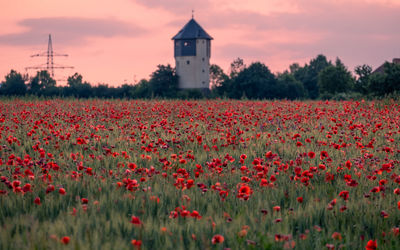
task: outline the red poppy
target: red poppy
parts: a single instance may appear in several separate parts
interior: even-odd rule
[[[308,153],[308,157],[311,159],[315,158],[316,155],[315,152],[311,151]]]
[[[326,151],[321,151],[320,154],[320,159],[322,160],[328,157],[329,157],[328,152]]]
[[[70,237],[66,236],[65,236],[61,238],[61,242],[66,245],[70,242]]]
[[[303,197],[298,197],[296,198],[297,202],[302,203],[303,201]]]
[[[349,170],[352,166],[352,164],[348,159],[345,164],[345,165]]]
[[[326,246],[328,250],[334,250],[335,248],[334,244],[330,244],[328,243],[324,246]]]
[[[212,244],[216,244],[223,243],[224,241],[224,237],[221,235],[218,234],[214,235],[211,241],[212,241]]]
[[[380,214],[382,216],[380,217],[387,218],[389,217],[389,215],[386,211],[382,210]]]
[[[262,180],[261,178],[260,185],[260,186],[265,187],[269,185],[268,182],[268,180],[263,178]]]
[[[34,199],[34,203],[38,205],[41,205],[41,201],[39,197],[37,197]]]
[[[338,241],[342,240],[342,236],[339,232],[335,232],[332,234],[332,238],[335,240],[340,240]]]
[[[349,195],[349,191],[343,190],[345,191],[341,191],[339,194],[339,196],[343,198],[344,200],[348,200]]]
[[[137,217],[136,216],[132,216],[131,221],[132,224],[137,225],[141,225],[142,224],[141,220]]]
[[[241,194],[242,196],[244,195],[248,196],[252,193],[252,189],[247,185],[244,184],[243,186],[242,184],[238,191],[240,196]]]
[[[377,248],[377,241],[375,240],[369,240],[366,246],[366,250],[376,250]]]
[[[60,188],[59,190],[59,194],[64,195],[66,194],[66,192],[64,188]]]
[[[132,245],[138,249],[140,249],[141,245],[142,245],[142,241],[140,240],[133,239],[131,242]]]

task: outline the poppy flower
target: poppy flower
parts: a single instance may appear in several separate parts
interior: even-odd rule
[[[316,155],[315,152],[311,151],[308,153],[308,157],[311,159],[315,158]]]
[[[302,203],[303,201],[303,197],[298,197],[296,198],[297,202]]]
[[[369,240],[366,246],[366,250],[376,250],[377,248],[377,241],[375,240]]]
[[[66,245],[70,242],[70,237],[66,236],[65,236],[61,238],[61,242]]]
[[[260,185],[260,186],[265,187],[269,185],[268,180],[263,178],[262,180],[261,178]]]
[[[41,201],[39,197],[37,197],[34,199],[34,203],[37,205],[41,205]]]
[[[382,216],[380,217],[387,218],[389,217],[389,215],[386,211],[382,210],[380,214]]]
[[[328,157],[329,157],[329,155],[327,151],[321,151],[320,154],[320,159],[322,160]]]
[[[211,242],[213,243],[211,244],[216,244],[223,243],[224,241],[224,237],[221,235],[217,234],[213,236]]]
[[[351,161],[347,160],[345,164],[346,168],[350,169],[352,166],[352,165]]]
[[[339,232],[335,232],[332,234],[332,238],[335,240],[340,240],[338,241],[342,240],[342,236]]]
[[[65,189],[64,188],[60,188],[59,191],[60,196],[61,195],[65,195],[66,193]]]
[[[31,188],[31,184],[28,183],[24,185],[22,189],[25,193],[28,192],[32,191]]]
[[[82,204],[87,204],[88,203],[88,199],[86,198],[82,198],[81,200]]]
[[[199,212],[195,210],[194,209],[190,215],[191,217],[199,219],[203,217],[201,216],[200,216]]]
[[[142,224],[141,220],[137,217],[136,216],[132,216],[131,221],[132,224],[137,225],[141,225]]]
[[[131,242],[132,245],[138,249],[140,249],[141,245],[142,245],[142,241],[140,240],[133,239]]]
[[[326,249],[332,250],[336,249],[335,248],[334,244],[330,244],[328,242],[325,246],[328,248]]]
[[[242,230],[238,232],[238,236],[241,238],[245,237],[247,234],[247,230],[243,229]]]
[[[343,198],[344,200],[348,200],[349,195],[349,191],[343,190],[345,191],[341,191],[339,194],[339,196]]]
[[[55,189],[56,188],[52,185],[48,185],[47,189],[46,190],[46,194],[47,194],[54,191]]]

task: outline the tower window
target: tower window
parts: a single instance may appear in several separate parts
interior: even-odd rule
[[[187,63],[188,66],[190,63],[190,61],[188,59],[186,63]]]
[[[203,68],[202,72],[204,73],[205,71]]]
[[[184,45],[185,47],[190,46],[190,42],[186,41],[185,43],[184,41]]]
[[[202,81],[203,84],[205,84],[205,81]]]
[[[203,63],[205,60],[204,56],[202,59]]]

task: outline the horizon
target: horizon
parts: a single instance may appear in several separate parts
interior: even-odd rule
[[[75,66],[72,70],[55,70],[56,79],[70,76],[77,72],[93,85],[104,83],[110,86],[119,86],[125,83],[132,84],[148,77],[159,64],[171,64],[174,68],[173,45],[171,39],[191,18],[194,9],[194,18],[214,39],[211,44],[211,64],[218,64],[227,74],[231,62],[240,56],[248,66],[251,62],[259,61],[265,64],[273,73],[282,72],[289,69],[289,65],[296,62],[303,65],[319,54],[323,54],[333,62],[338,56],[351,72],[356,65],[368,64],[375,69],[385,62],[400,56],[400,35],[395,24],[400,22],[400,1],[376,0],[327,1],[305,0],[266,1],[254,0],[244,4],[236,0],[201,1],[161,0],[118,0],[114,2],[88,0],[83,3],[75,0],[58,3],[48,0],[33,3],[27,0],[22,0],[17,2],[8,2],[0,4],[5,13],[0,18],[2,25],[0,29],[0,54],[2,58],[0,65],[1,82],[11,69],[26,74],[25,67],[33,66],[45,63],[47,58],[31,58],[30,56],[37,53],[47,51],[48,34],[52,35],[54,53],[68,53],[68,58],[55,57],[53,63],[68,66]],[[30,75],[34,75],[36,71],[29,71]]]

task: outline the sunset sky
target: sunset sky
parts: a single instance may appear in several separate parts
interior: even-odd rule
[[[219,65],[227,72],[230,64],[237,57],[243,58],[246,64],[256,61],[264,62],[273,72],[281,72],[294,62],[304,64],[321,52],[333,61],[338,56],[352,71],[356,65],[368,64],[375,68],[385,61],[400,56],[400,0],[275,0],[251,0],[247,1],[231,0],[95,0],[20,0],[10,1],[0,0],[0,77],[2,81],[11,68],[25,74],[25,67],[46,63],[46,58],[31,58],[30,55],[47,50],[48,33],[52,34],[54,52],[70,54],[68,58],[55,57],[55,63],[74,66],[74,69],[56,71],[56,80],[78,72],[83,75],[84,79],[93,84],[104,83],[115,86],[149,77],[158,64],[174,64],[172,38],[191,17],[191,10],[195,10],[195,18],[204,29],[213,37],[211,62]]]

